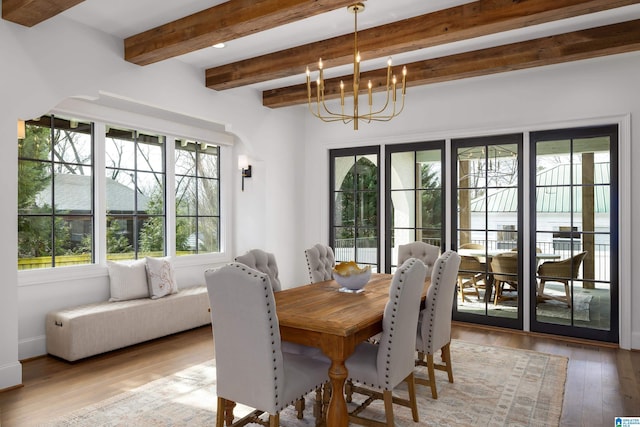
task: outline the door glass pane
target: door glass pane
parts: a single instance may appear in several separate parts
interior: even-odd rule
[[[336,262],[353,261],[361,265],[371,265],[373,271],[379,271],[378,262],[378,234],[379,230],[378,213],[379,196],[378,179],[379,170],[378,165],[378,147],[359,149],[331,150],[333,193],[331,207],[331,240],[330,244],[334,249]]]
[[[414,187],[415,179],[415,154],[412,150],[407,152],[397,152],[391,154],[391,159],[392,169],[391,176],[389,180],[391,190],[399,190]]]
[[[440,229],[442,226],[442,189],[439,188],[434,190],[422,190],[417,192],[417,202],[419,203],[420,207],[418,211],[419,216],[416,222],[417,227]]]
[[[338,157],[334,159],[334,187],[336,191],[342,190],[343,191],[350,191],[354,189],[355,175],[356,171],[354,167],[354,159],[351,155],[344,157]]]
[[[416,227],[415,210],[415,192],[411,190],[406,191],[392,191],[391,195],[393,207],[393,222],[394,228],[412,229]],[[407,234],[407,239],[406,243],[413,240],[412,234],[411,232]]]
[[[347,193],[343,192],[336,192],[334,198],[335,198],[334,221],[334,226],[355,226],[355,193],[351,192]]]
[[[442,178],[443,142],[426,142],[397,147],[387,147],[392,152],[387,158],[390,162],[389,173],[387,177],[388,199],[387,210],[389,229],[389,237],[386,248],[387,260],[387,271],[392,272],[397,264],[398,247],[418,240],[441,248],[443,240],[443,226],[442,222],[443,200]]]
[[[365,227],[375,227],[377,224],[377,204],[378,196],[377,192],[360,192],[356,194],[357,199],[356,210],[358,224]]]

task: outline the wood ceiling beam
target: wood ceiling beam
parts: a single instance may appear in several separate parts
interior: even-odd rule
[[[84,1],[85,0],[2,0],[2,18],[9,21],[25,26],[31,27],[52,17]]]
[[[229,1],[166,24],[126,38],[124,42],[125,60],[140,65],[146,65],[198,50],[210,47],[217,43],[225,42],[296,21],[305,18],[346,6],[353,0],[318,0],[314,1],[304,0],[229,0]]]
[[[640,0],[480,0],[474,2],[358,32],[358,47],[363,58],[381,58],[419,49],[562,19],[638,3]],[[233,88],[303,73],[306,66],[314,70],[320,53],[326,69],[351,63],[353,59],[353,33],[213,68],[206,70],[206,87],[218,90]]]
[[[409,71],[407,77],[407,86],[410,87],[524,69],[629,52],[640,50],[640,20],[626,22],[531,40],[507,45],[406,64]],[[275,108],[307,103],[307,92],[306,83],[282,88],[263,91],[263,106]],[[342,79],[345,84],[345,93],[350,93],[348,88],[352,87],[352,76],[344,76],[325,81],[325,99],[335,99],[340,97],[339,83]],[[386,69],[378,69],[361,74],[362,87],[366,90],[366,81],[371,80],[374,84],[373,91],[383,91],[386,78]],[[315,97],[315,83],[312,89]]]

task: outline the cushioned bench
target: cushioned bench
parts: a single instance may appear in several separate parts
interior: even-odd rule
[[[201,326],[211,323],[206,285],[181,289],[177,293],[157,299],[143,298],[124,301],[94,303],[51,312],[46,315],[46,342],[48,354],[72,361]]]

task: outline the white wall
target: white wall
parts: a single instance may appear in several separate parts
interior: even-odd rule
[[[39,116],[60,105],[68,106],[70,97],[96,100],[122,98],[144,107],[148,106],[200,119],[200,124],[210,122],[213,132],[223,126],[234,135],[235,142],[230,169],[222,179],[231,195],[228,214],[234,225],[227,240],[229,253],[217,261],[224,262],[252,247],[260,247],[275,253],[279,261],[282,281],[285,285],[299,281],[294,262],[305,262],[298,253],[302,251],[299,240],[300,218],[295,209],[301,187],[301,170],[290,167],[302,157],[303,120],[300,112],[294,109],[275,112],[261,106],[261,94],[247,89],[219,92],[204,87],[204,72],[174,61],[141,67],[123,61],[123,42],[59,16],[30,29],[0,19],[0,137],[4,145],[0,177],[3,187],[0,220],[3,230],[0,248],[0,266],[3,276],[0,288],[0,390],[21,383],[21,359],[45,354],[44,316],[49,310],[106,299],[109,293],[106,267],[98,265],[47,274],[18,274],[16,270],[17,213],[17,162],[16,121]],[[208,257],[179,261],[177,268],[178,283],[185,286],[201,280],[203,270],[211,265]],[[238,153],[247,154],[254,168],[253,176],[245,182],[245,192],[240,192],[240,172],[236,166]],[[115,117],[133,117],[129,112],[115,111]],[[146,121],[138,115],[135,120]]]
[[[236,137],[233,161],[239,153],[247,154],[254,168],[253,177],[245,181],[245,192],[240,192],[239,171],[232,166],[232,228],[230,257],[256,246],[276,253],[284,287],[306,281],[303,248],[328,240],[328,148],[362,144],[394,143],[513,130],[520,131],[532,127],[631,114],[631,129],[639,129],[640,109],[637,80],[640,62],[638,53],[410,89],[405,113],[390,123],[363,125],[357,133],[346,125],[321,123],[309,117],[303,107],[272,110],[261,107],[260,94],[246,89],[218,92],[204,88],[204,72],[172,61],[141,67],[122,61],[122,41],[78,25],[60,16],[29,29],[0,20],[0,138],[4,145],[0,178],[3,186],[0,220],[3,230],[0,251],[0,297],[0,389],[21,383],[20,359],[44,353],[44,314],[49,310],[74,303],[104,300],[109,292],[105,266],[96,266],[73,280],[19,280],[16,270],[17,210],[17,168],[16,119],[40,116],[69,97],[99,97],[102,92],[226,126]],[[207,265],[189,262],[179,267],[178,280],[195,281]],[[640,348],[640,315],[628,320],[634,348]],[[640,211],[639,186],[626,202],[625,216]],[[639,250],[640,239],[635,238],[625,255],[628,261]],[[633,306],[640,304],[640,292],[630,289]],[[634,236],[639,233],[631,226],[621,234]],[[638,182],[640,171],[631,171],[631,180]],[[630,275],[635,278],[640,266],[633,266]],[[632,148],[631,155],[638,161],[640,156]]]
[[[640,185],[631,189],[629,182],[639,183],[640,173],[637,167],[629,171],[629,165],[640,164],[640,151],[634,148],[640,141],[640,95],[638,81],[640,69],[640,52],[476,78],[408,89],[405,110],[400,116],[387,123],[361,124],[358,132],[340,122],[327,124],[307,115],[305,168],[307,172],[305,206],[304,242],[308,244],[319,240],[328,242],[328,191],[329,149],[350,146],[424,141],[469,136],[481,136],[491,134],[622,122],[623,141],[629,151],[621,153],[621,244],[621,346],[640,348],[640,315],[631,312],[631,307],[640,306],[640,289],[630,280],[640,275],[640,265],[631,263],[640,249],[640,233],[630,219],[636,217],[640,211]]]

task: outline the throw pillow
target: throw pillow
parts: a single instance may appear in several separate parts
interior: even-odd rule
[[[122,301],[141,298],[149,298],[149,290],[147,282],[146,267],[146,261],[143,259],[130,262],[117,262],[107,261],[110,281],[110,297],[109,301]]]
[[[153,300],[164,296],[176,293],[178,290],[177,283],[175,279],[175,274],[172,262],[170,257],[158,258],[146,257],[147,278],[150,296]]]

